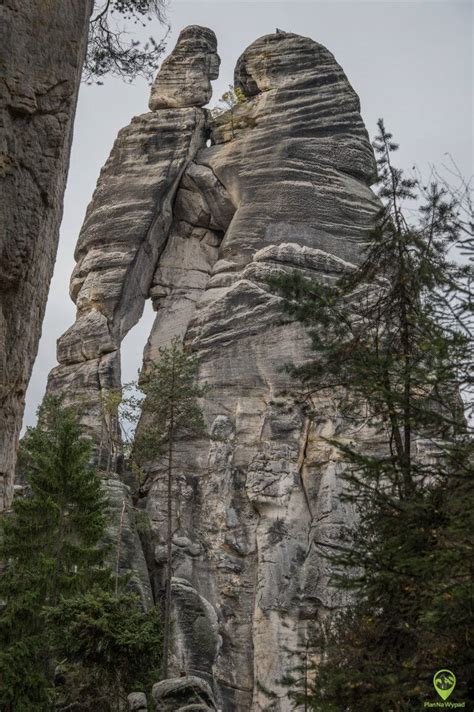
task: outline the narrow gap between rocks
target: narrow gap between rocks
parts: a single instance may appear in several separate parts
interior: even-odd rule
[[[151,299],[146,299],[143,314],[136,325],[131,329],[122,341],[121,350],[121,378],[122,386],[138,379],[138,373],[142,366],[143,360],[143,352],[152,329],[156,313],[153,309]],[[130,425],[127,431],[127,435],[132,435],[133,431]]]

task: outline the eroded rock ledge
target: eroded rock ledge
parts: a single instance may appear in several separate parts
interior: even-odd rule
[[[332,54],[313,40],[293,34],[266,35],[251,45],[238,60],[234,82],[248,98],[233,114],[211,121],[205,106],[219,65],[214,34],[206,28],[185,28],[172,55],[165,61],[152,89],[150,113],[137,117],[120,133],[100,177],[79,238],[70,292],[77,306],[77,321],[58,342],[58,365],[50,375],[48,389],[87,403],[85,423],[98,444],[102,440],[101,392],[120,387],[120,341],[141,315],[145,298],[151,298],[157,314],[144,354],[144,366],[176,335],[199,360],[199,379],[211,385],[204,407],[210,437],[182,443],[178,449],[175,482],[176,531],[173,544],[175,627],[173,673],[199,677],[212,693],[205,702],[228,712],[262,711],[268,703],[265,688],[281,696],[271,709],[281,712],[291,709],[277,680],[302,658],[317,626],[342,599],[329,585],[329,572],[316,542],[338,539],[340,528],[353,517],[341,499],[340,458],[324,439],[333,435],[370,440],[371,431],[343,422],[332,394],[312,405],[320,417],[310,419],[297,383],[283,370],[286,363],[302,364],[309,354],[309,339],[299,324],[282,324],[280,299],[269,291],[266,280],[269,274],[298,271],[307,276],[330,281],[359,261],[379,206],[369,187],[376,174],[375,160],[361,116],[358,98]],[[139,505],[152,517],[152,535],[147,543],[149,580],[144,572],[144,558],[135,540],[122,565],[135,567],[144,592],[160,595],[166,523],[163,473],[158,462],[150,464],[150,477],[140,491]]]

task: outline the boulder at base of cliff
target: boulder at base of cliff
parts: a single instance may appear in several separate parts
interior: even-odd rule
[[[147,712],[148,708],[146,694],[142,692],[133,692],[128,695],[127,699],[128,703],[128,708],[129,712]]]
[[[164,680],[155,684],[152,690],[152,696],[155,703],[155,712],[188,712],[207,711],[212,712],[217,710],[213,694],[209,685],[203,680],[195,676],[187,676],[178,678]]]

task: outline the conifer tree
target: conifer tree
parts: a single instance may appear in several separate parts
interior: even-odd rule
[[[155,16],[161,25],[166,25],[166,0],[96,0],[89,24],[87,53],[83,70],[83,77],[86,82],[101,84],[104,76],[108,74],[118,76],[130,82],[140,75],[151,81],[158,68],[161,56],[165,48],[165,40],[170,29],[168,25],[165,37],[157,42],[152,36],[144,45],[137,39],[129,39],[130,33],[125,31],[121,21],[125,21],[126,25],[137,25],[145,27]]]
[[[91,444],[82,437],[77,415],[72,408],[63,408],[57,398],[47,398],[39,410],[39,421],[37,427],[29,429],[22,445],[21,459],[28,483],[27,497],[14,499],[13,510],[3,516],[0,555],[4,570],[0,578],[0,703],[1,710],[18,712],[49,709],[54,666],[49,637],[43,614],[46,607],[56,607],[61,597],[82,593],[101,581],[105,586],[110,577],[105,565],[105,551],[98,546],[104,534],[104,505],[99,478],[89,466]]]
[[[127,694],[135,690],[149,691],[159,675],[162,651],[162,628],[158,608],[154,607],[145,612],[137,595],[124,591],[115,592],[96,586],[86,593],[62,599],[59,605],[46,611],[46,617],[57,658],[62,661],[63,684],[57,687],[56,709],[99,709],[103,712],[118,712],[125,709]]]
[[[162,629],[157,608],[145,612],[138,596],[126,591],[127,579],[113,575],[109,561],[112,557],[104,546],[106,527],[106,507],[100,479],[91,466],[91,442],[83,436],[77,409],[62,406],[60,399],[47,397],[39,410],[38,426],[29,429],[22,443],[20,460],[27,482],[27,496],[14,499],[13,510],[3,516],[0,558],[4,569],[0,577],[0,708],[6,712],[43,712],[66,709],[100,709],[106,712],[117,712],[122,709],[127,693],[138,685],[149,686],[156,679],[161,659]],[[58,670],[61,684],[56,684]]]
[[[171,602],[173,515],[173,481],[176,473],[175,450],[177,442],[188,436],[195,436],[206,432],[205,423],[198,399],[205,394],[207,387],[197,384],[197,365],[194,359],[184,351],[179,339],[175,338],[168,347],[161,348],[157,360],[149,364],[139,383],[131,385],[141,391],[141,395],[125,398],[124,416],[130,420],[141,420],[133,445],[131,458],[136,466],[140,467],[157,458],[163,460],[166,472],[166,513],[167,525],[166,541],[167,557],[165,583],[165,599],[163,625],[163,646],[162,677],[166,678],[168,674],[168,664],[171,633]]]
[[[467,700],[474,690],[474,653],[472,636],[474,496],[473,477],[472,405],[472,268],[452,261],[453,249],[472,239],[472,214],[467,192],[456,193],[433,181],[428,187],[393,166],[392,155],[397,147],[381,121],[374,146],[378,159],[381,197],[384,203],[361,265],[344,274],[335,286],[304,279],[297,274],[270,281],[285,299],[285,310],[310,329],[314,359],[292,372],[305,383],[305,396],[310,403],[328,391],[337,399],[340,413],[371,428],[381,444],[380,452],[365,450],[356,442],[331,441],[346,461],[345,498],[354,504],[360,521],[343,533],[340,543],[315,542],[322,554],[328,557],[337,572],[332,583],[352,593],[353,605],[320,635],[324,661],[312,670],[311,681],[296,670],[285,681],[296,704],[305,704],[305,709],[380,712],[388,709],[398,712],[414,710],[433,694],[432,677],[438,668],[449,668],[457,675],[456,700]],[[407,201],[418,200],[415,219],[406,208]]]

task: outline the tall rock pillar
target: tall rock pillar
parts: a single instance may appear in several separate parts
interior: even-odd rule
[[[175,49],[163,63],[152,89],[149,112],[133,118],[130,124],[120,131],[100,176],[80,233],[75,253],[76,265],[71,279],[70,292],[77,309],[75,322],[58,341],[57,354],[59,365],[49,373],[47,390],[49,394],[62,395],[66,404],[81,402],[83,423],[96,446],[98,467],[102,470],[112,509],[117,514],[129,496],[117,472],[117,463],[109,457],[106,433],[117,427],[116,421],[110,424],[102,406],[104,393],[121,389],[120,348],[122,340],[139,319],[150,291],[157,264],[168,242],[177,190],[185,170],[205,143],[209,132],[206,110],[202,108],[211,97],[211,80],[217,78],[219,66],[216,37],[212,31],[198,26],[189,26],[181,32]],[[151,592],[143,555],[130,515],[128,525],[128,547],[124,547],[121,568],[134,570],[144,599],[151,601]]]
[[[150,113],[138,117],[120,133],[100,179],[80,235],[71,292],[77,307],[77,321],[58,343],[58,365],[50,374],[48,391],[83,401],[89,433],[100,443],[102,431],[101,392],[120,385],[119,347],[123,337],[140,316],[145,298],[151,297],[157,314],[144,354],[145,365],[156,358],[159,349],[177,335],[198,360],[198,380],[210,386],[202,404],[209,434],[180,441],[176,447],[173,476],[173,673],[200,677],[211,686],[218,707],[226,712],[289,712],[291,706],[279,681],[284,673],[317,652],[312,645],[318,628],[344,601],[330,583],[331,572],[320,544],[337,540],[354,515],[341,495],[343,462],[327,441],[334,437],[368,444],[374,434],[367,427],[342,416],[335,391],[318,397],[306,394],[284,366],[304,364],[311,356],[311,340],[302,325],[282,320],[282,300],[269,289],[268,276],[294,272],[329,283],[360,262],[380,206],[370,187],[376,175],[376,165],[357,96],[331,52],[313,40],[290,33],[271,34],[254,41],[237,62],[234,82],[247,100],[211,122],[202,107],[209,98],[209,81],[216,73],[215,36],[208,29],[191,27],[184,30],[173,53],[163,64],[152,90]],[[160,460],[149,462],[146,481],[140,485],[138,506],[148,512],[151,523],[149,563],[157,596],[163,587],[166,558],[166,469]],[[136,566],[143,566],[143,554],[133,546],[129,553]],[[121,482],[116,473],[110,473],[117,489]]]
[[[151,293],[158,313],[144,357],[153,360],[161,346],[177,333],[199,361],[199,381],[210,386],[203,404],[210,437],[180,442],[175,459],[175,507],[177,511],[173,552],[175,616],[175,654],[178,668],[214,681],[216,695],[225,712],[289,712],[291,707],[280,677],[313,653],[314,631],[342,601],[330,583],[330,572],[319,543],[337,539],[354,514],[341,498],[343,463],[325,437],[368,439],[371,433],[362,427],[357,430],[338,413],[336,393],[313,401],[311,418],[300,382],[292,378],[284,366],[303,364],[311,355],[310,340],[302,325],[282,320],[281,300],[268,288],[267,277],[296,271],[315,280],[331,281],[358,262],[369,239],[379,205],[369,186],[376,176],[375,158],[361,117],[359,99],[332,54],[316,41],[290,33],[277,33],[257,39],[237,61],[234,83],[247,99],[214,121],[211,145],[203,148],[185,171],[175,203],[175,222],[153,280]],[[165,474],[157,461],[141,493],[152,520],[156,564],[163,566],[166,517],[164,509]],[[204,244],[210,251],[204,260]]]

